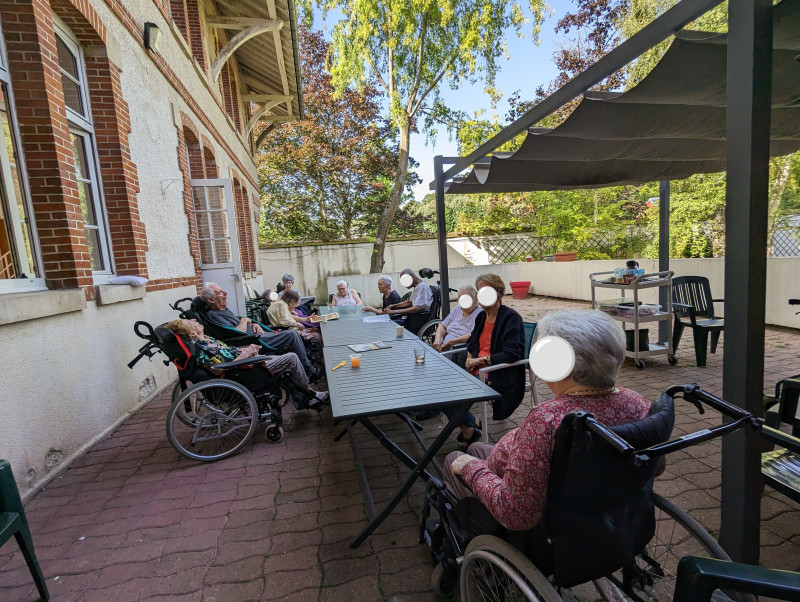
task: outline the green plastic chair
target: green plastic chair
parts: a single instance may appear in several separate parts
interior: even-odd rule
[[[6,543],[11,537],[15,536],[42,599],[49,600],[50,596],[46,586],[45,579],[36,558],[31,535],[19,492],[9,463],[5,460],[0,460],[0,546]]]

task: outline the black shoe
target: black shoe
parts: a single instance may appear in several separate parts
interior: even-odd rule
[[[313,366],[306,369],[307,376],[311,383],[317,383],[322,380],[324,376],[324,372],[318,368]]]
[[[428,420],[436,417],[441,413],[436,410],[422,410],[415,413],[415,419],[421,421]]]
[[[459,450],[466,452],[470,445],[480,440],[482,432],[479,428],[475,427],[472,435],[469,439],[465,439],[461,433],[457,438],[460,443]]]
[[[481,430],[482,424],[479,418],[476,418],[475,421],[473,428],[477,430]],[[457,437],[457,441],[461,443],[465,442],[464,441],[464,438],[463,433],[459,433]]]
[[[328,401],[330,395],[326,392],[317,392],[309,399],[308,406],[309,408],[314,410],[318,413],[322,412],[329,404]]]

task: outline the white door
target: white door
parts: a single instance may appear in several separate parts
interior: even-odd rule
[[[229,179],[190,179],[193,202],[193,215],[195,222],[200,253],[202,277],[204,282],[217,282],[228,294],[228,306],[237,315],[246,316],[239,250],[231,182]]]

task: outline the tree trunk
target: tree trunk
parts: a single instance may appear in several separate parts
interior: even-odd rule
[[[410,119],[406,116],[400,127],[400,137],[398,170],[388,202],[381,216],[372,253],[370,265],[370,273],[381,273],[385,262],[384,255],[386,240],[393,219],[403,197],[408,171],[410,135]]]
[[[776,230],[778,212],[783,195],[791,173],[791,156],[776,158],[778,173],[775,181],[771,188],[768,212],[768,232],[767,236],[768,244],[768,253],[772,252],[773,237]]]

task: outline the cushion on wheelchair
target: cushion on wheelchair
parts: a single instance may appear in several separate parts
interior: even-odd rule
[[[608,575],[631,563],[653,536],[655,529],[655,517],[652,496],[653,479],[661,463],[659,457],[635,464],[585,428],[586,413],[572,413],[565,416],[557,432],[552,461],[545,512],[539,527],[532,531],[526,550],[543,571],[553,574],[556,586],[569,587]],[[628,441],[638,450],[669,440],[674,422],[674,407],[672,397],[662,394],[652,406],[648,417],[636,422],[608,428]]]
[[[194,344],[190,341],[184,341],[178,337],[171,331],[162,325],[154,329],[156,339],[160,348],[175,365],[181,371],[192,370],[194,363]]]

